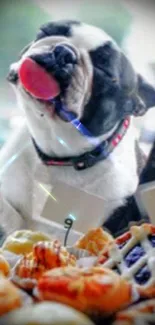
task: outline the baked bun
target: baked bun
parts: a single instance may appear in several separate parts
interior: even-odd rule
[[[45,302],[44,302],[31,306],[22,308],[16,311],[10,313],[4,317],[3,316],[0,320],[0,325],[5,325],[3,324],[12,325],[74,325],[93,325],[93,323],[84,315],[71,308],[61,304],[57,303]]]
[[[44,273],[48,270],[59,267],[64,266],[76,266],[76,258],[71,254],[67,252],[66,248],[61,245],[59,241],[55,240],[50,242],[39,242],[33,246],[33,252],[26,255],[16,264],[13,270],[12,278],[13,282],[17,284],[22,288],[29,290],[33,288],[36,284],[38,280],[42,275]]]
[[[111,313],[116,311],[123,306],[131,303],[132,299],[132,288],[130,284],[114,272],[110,270],[105,268],[105,269],[98,267],[87,268],[83,269],[70,267],[63,267],[65,268],[60,268],[47,272],[39,279],[37,289],[37,294],[39,299],[42,300],[57,301],[71,306],[76,309],[89,314],[94,313],[100,314]]]
[[[97,264],[101,266],[110,268],[114,270],[120,274],[124,278],[133,283],[137,286],[139,292],[142,297],[155,297],[155,238],[155,226],[148,224],[144,224],[140,226],[132,226],[129,231],[125,233],[120,237],[116,238],[115,242],[109,244],[106,249],[99,256]]]
[[[0,277],[0,316],[14,309],[19,308],[22,304],[22,302],[20,292],[10,281],[1,274]]]
[[[8,276],[10,273],[10,268],[9,264],[5,258],[1,253],[0,255],[0,272],[4,274],[6,276]]]
[[[99,255],[100,252],[105,248],[107,244],[114,241],[114,239],[109,233],[105,231],[101,228],[95,228],[90,230],[76,242],[75,247],[89,251],[92,255]]]
[[[29,230],[18,230],[20,231],[16,231],[6,238],[5,242],[3,244],[2,248],[3,250],[7,250],[11,252],[16,254],[20,254],[24,255],[32,251],[33,245],[38,242],[41,241],[50,241],[51,239],[50,237],[45,234],[41,232],[37,232]]]
[[[67,266],[75,266],[76,264],[76,259],[74,255],[69,253],[64,246],[60,245],[62,244],[57,240],[53,240],[55,241],[47,242],[41,242],[34,245],[33,249],[33,253],[35,258],[37,262],[45,266],[45,268],[50,269],[58,267]]]

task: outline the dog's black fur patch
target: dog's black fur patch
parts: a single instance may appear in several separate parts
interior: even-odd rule
[[[134,196],[132,196],[126,199],[126,203],[125,205],[120,207],[114,211],[114,212],[103,226],[115,237],[120,235],[129,229],[131,223],[137,223],[139,224],[143,222],[149,222],[149,218],[147,214],[142,216],[140,212],[135,199]]]
[[[120,85],[119,72],[117,68],[119,60],[120,60],[119,53],[116,51],[111,42],[107,42],[107,43],[93,51],[90,51],[90,57],[92,61],[93,69],[92,95],[88,103],[85,107],[81,121],[88,129],[93,135],[98,136],[107,132],[115,126],[116,122],[120,120],[120,113],[117,109],[118,90],[120,89]]]
[[[123,53],[117,49],[112,42],[108,42],[89,53],[93,64],[93,76],[92,95],[87,105],[85,106],[83,116],[81,121],[93,135],[98,136],[107,132],[115,126],[117,122],[129,115],[141,115],[141,112],[145,112],[149,108],[155,105],[155,89],[144,81],[142,77],[137,75],[134,71],[131,64]]]
[[[65,21],[52,22],[42,25],[37,35],[36,40],[38,40],[45,37],[54,36],[58,36],[71,37],[72,35],[72,26],[75,25],[80,25],[80,22],[72,20],[63,20]]]
[[[108,220],[104,225],[104,227],[108,229],[113,235],[117,236],[125,231],[129,229],[129,226],[131,222],[135,223],[150,222],[149,217],[146,211],[142,211],[145,213],[141,216],[141,212],[138,207],[134,196],[130,196],[132,197],[127,198],[126,203],[125,205],[115,210],[114,212]],[[151,182],[155,181],[155,142],[154,142],[148,159],[146,165],[142,171],[140,177],[139,184],[142,185]]]
[[[155,143],[154,141],[152,149],[149,156],[147,163],[142,172],[140,176],[140,185],[155,181]]]
[[[146,107],[146,109],[147,109],[151,107],[155,106],[155,88],[149,84],[143,79],[145,78],[142,78],[139,74],[138,76],[138,91],[140,95],[140,96],[144,103]]]

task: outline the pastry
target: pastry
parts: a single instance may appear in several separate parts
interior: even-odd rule
[[[68,267],[58,268],[47,272],[39,279],[36,291],[36,293],[39,299],[42,300],[57,301],[69,305],[78,310],[90,314],[100,314],[111,313],[117,310],[124,305],[131,303],[132,299],[132,286],[126,281],[114,272],[108,269],[104,269],[100,267],[84,268]]]
[[[5,258],[1,253],[0,255],[0,272],[4,274],[6,276],[8,276],[10,272],[10,268],[9,264]]]
[[[148,224],[144,224],[140,226],[131,226],[130,231],[117,238],[114,243],[110,243],[106,250],[101,253],[98,259],[97,265],[102,265],[112,269],[119,273],[124,278],[136,284],[141,295],[145,297],[155,297],[155,226]]]
[[[23,254],[23,255],[28,253],[31,252],[34,244],[40,241],[50,241],[51,239],[50,237],[45,234],[41,232],[36,232],[29,230],[20,230],[13,233],[9,236],[8,236],[3,244],[2,248],[3,250],[7,250],[13,253],[18,254]]]
[[[107,232],[105,231],[101,228],[95,228],[90,230],[85,234],[87,235],[82,236],[75,245],[75,247],[89,251],[92,255],[99,255],[99,254],[108,243],[113,242],[114,238]]]
[[[20,292],[8,279],[1,274],[0,277],[0,316],[14,309],[18,308],[22,305],[22,301],[21,297]]]
[[[142,324],[140,325],[149,324],[155,324],[155,300],[153,299],[151,299],[137,304],[126,309],[116,314],[116,320],[114,324],[115,325],[125,325],[123,324],[130,325],[135,325]]]
[[[35,257],[37,262],[42,264],[43,265],[48,269],[51,269],[56,267],[67,266],[75,266],[76,264],[76,260],[75,256],[71,254],[67,251],[65,247],[64,248],[58,240],[53,240],[55,241],[47,242],[41,242],[33,246],[33,253]]]
[[[44,302],[31,306],[22,308],[17,311],[12,312],[5,316],[1,318],[0,319],[0,325],[5,325],[3,324],[12,325],[74,325],[93,325],[93,323],[84,315],[67,306],[57,303],[45,302]]]
[[[32,289],[36,284],[38,280],[45,271],[55,268],[63,266],[76,266],[76,258],[71,254],[67,252],[66,248],[61,245],[59,241],[56,240],[51,242],[39,242],[33,246],[33,251],[23,257],[18,261],[13,270],[12,277],[13,282],[19,285],[19,286],[28,290]]]
[[[43,264],[38,264],[32,253],[29,253],[29,254],[21,258],[21,260],[19,260],[13,269],[11,278],[12,282],[19,286],[19,287],[24,289],[27,290],[31,290],[37,283],[37,281],[39,278],[46,270]]]

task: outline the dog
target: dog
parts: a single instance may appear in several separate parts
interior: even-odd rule
[[[33,194],[35,179],[40,179],[45,183],[53,185],[61,181],[86,192],[103,198],[104,206],[104,222],[111,220],[113,232],[117,232],[119,225],[116,219],[110,217],[117,215],[119,220],[119,210],[127,206],[127,199],[133,196],[137,189],[139,182],[140,166],[142,162],[137,147],[137,136],[133,123],[133,117],[143,115],[147,110],[155,105],[155,88],[136,73],[128,59],[112,38],[99,28],[75,21],[58,21],[48,23],[42,26],[37,34],[36,39],[29,44],[22,52],[19,60],[11,65],[8,77],[9,81],[15,90],[18,102],[25,115],[26,122],[4,147],[0,154],[1,178],[1,201],[0,205],[1,223],[5,229],[11,231],[15,228],[23,227],[23,220],[32,218]],[[39,100],[26,91],[20,82],[19,69],[26,58],[32,59],[56,79],[61,89],[60,100],[65,104],[68,112],[73,112],[80,123],[90,133],[91,137],[83,135],[70,123],[62,119],[56,112],[54,104]],[[99,143],[100,154],[96,150],[96,143]]]

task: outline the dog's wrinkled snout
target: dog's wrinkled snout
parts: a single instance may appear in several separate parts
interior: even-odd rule
[[[13,69],[11,69],[8,74],[7,77],[7,79],[10,83],[15,84],[17,83],[18,79],[18,73]]]
[[[64,66],[62,65],[69,64],[73,64],[77,63],[77,57],[74,50],[70,47],[66,45],[59,45],[55,47],[54,52],[55,57],[57,62],[61,65]]]
[[[34,60],[44,68],[56,78],[60,84],[62,84],[67,85],[72,75],[74,70],[75,64],[77,64],[77,56],[75,52],[70,46],[66,45],[57,45],[52,51],[31,55],[31,58]]]

